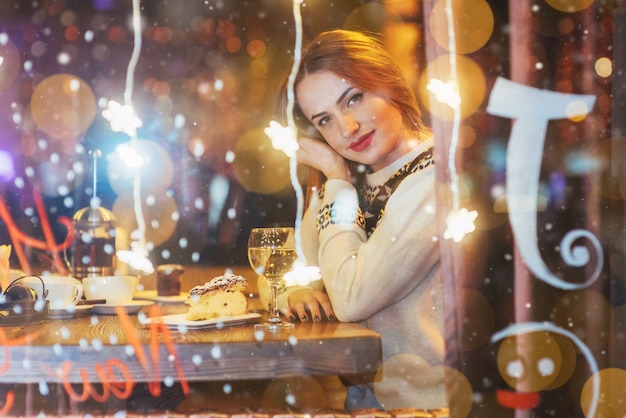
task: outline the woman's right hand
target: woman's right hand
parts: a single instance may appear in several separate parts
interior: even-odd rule
[[[288,295],[288,301],[289,307],[282,313],[292,322],[299,320],[303,322],[311,321],[316,322],[322,321],[324,318],[329,321],[337,320],[328,295],[322,291],[311,289],[299,289]]]
[[[345,159],[325,142],[319,140],[306,137],[301,137],[298,142],[299,146],[297,153],[297,157],[298,161],[320,171],[325,175],[327,179],[338,179],[350,181],[351,175],[349,167]]]

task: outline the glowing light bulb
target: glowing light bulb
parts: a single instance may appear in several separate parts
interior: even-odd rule
[[[271,139],[274,148],[283,152],[290,157],[294,156],[299,147],[294,129],[288,126],[284,126],[273,120],[271,120],[269,126],[264,129],[265,134]]]
[[[431,78],[428,83],[427,88],[431,93],[433,93],[439,102],[446,104],[452,108],[458,107],[461,103],[461,99],[458,87],[454,81],[450,80],[446,82],[435,78]]]
[[[145,274],[150,274],[154,272],[154,268],[152,263],[149,259],[147,250],[140,242],[136,241],[131,243],[131,250],[121,250],[116,252],[119,261],[129,265],[133,269],[144,273]]]
[[[293,13],[295,25],[295,34],[294,59],[287,85],[286,127],[275,121],[271,121],[269,125],[264,131],[270,138],[275,149],[282,151],[289,157],[290,169],[290,177],[296,196],[297,203],[295,225],[295,246],[298,257],[294,263],[294,268],[284,276],[285,286],[291,286],[296,284],[305,285],[322,277],[317,266],[307,266],[304,258],[301,239],[301,225],[303,214],[304,193],[298,180],[296,152],[299,147],[297,140],[297,130],[294,119],[293,111],[295,103],[294,83],[300,63],[302,48],[303,28],[300,7],[304,0],[293,0]]]
[[[444,239],[452,239],[456,242],[460,242],[464,237],[467,234],[475,230],[475,226],[474,222],[478,214],[476,211],[469,211],[463,207],[457,211],[453,211],[449,213],[446,221],[447,227],[444,233]]]
[[[116,147],[116,152],[119,156],[126,166],[135,168],[143,166],[143,158],[135,147],[129,144],[122,144]]]
[[[108,103],[108,107],[102,112],[102,116],[109,121],[112,130],[116,132],[123,132],[132,137],[136,137],[136,130],[142,126],[142,121],[137,116],[134,109],[131,105],[123,105],[115,101],[111,100]]]
[[[319,267],[315,266],[308,266],[299,258],[294,262],[292,270],[286,273],[283,277],[286,288],[287,287],[298,285],[301,286],[305,286],[313,281],[321,279],[321,273]]]
[[[142,126],[142,122],[137,116],[132,103],[132,95],[134,83],[134,73],[141,51],[142,40],[141,33],[141,7],[140,0],[132,0],[133,11],[132,18],[134,45],[130,60],[127,69],[124,96],[124,106],[114,101],[108,101],[108,107],[102,113],[103,117],[108,120],[113,131],[125,133],[130,136],[130,144],[122,144],[115,150],[127,166],[134,169],[133,188],[133,197],[135,214],[137,222],[136,241],[131,242],[131,250],[121,250],[117,252],[117,256],[120,261],[129,265],[134,269],[150,275],[154,270],[152,263],[148,257],[149,253],[145,246],[145,237],[146,227],[141,202],[141,178],[139,169],[143,164],[143,158],[137,150],[137,129]]]

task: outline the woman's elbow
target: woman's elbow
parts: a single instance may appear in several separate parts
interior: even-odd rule
[[[360,322],[366,320],[372,314],[362,308],[364,307],[355,306],[349,303],[345,303],[340,306],[334,304],[333,309],[335,313],[336,318],[341,322]]]

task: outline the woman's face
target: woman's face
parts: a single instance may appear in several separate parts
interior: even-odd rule
[[[353,86],[332,72],[322,70],[305,76],[296,87],[296,94],[299,105],[304,114],[319,131],[331,147],[346,159],[368,165],[375,171],[384,167],[406,153],[409,149],[410,134],[404,126],[401,112],[385,98],[376,94],[363,91]]]

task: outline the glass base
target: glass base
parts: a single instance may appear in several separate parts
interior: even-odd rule
[[[278,322],[267,322],[255,324],[253,328],[256,330],[275,331],[284,330],[289,330],[295,327],[294,323],[280,321]]]

